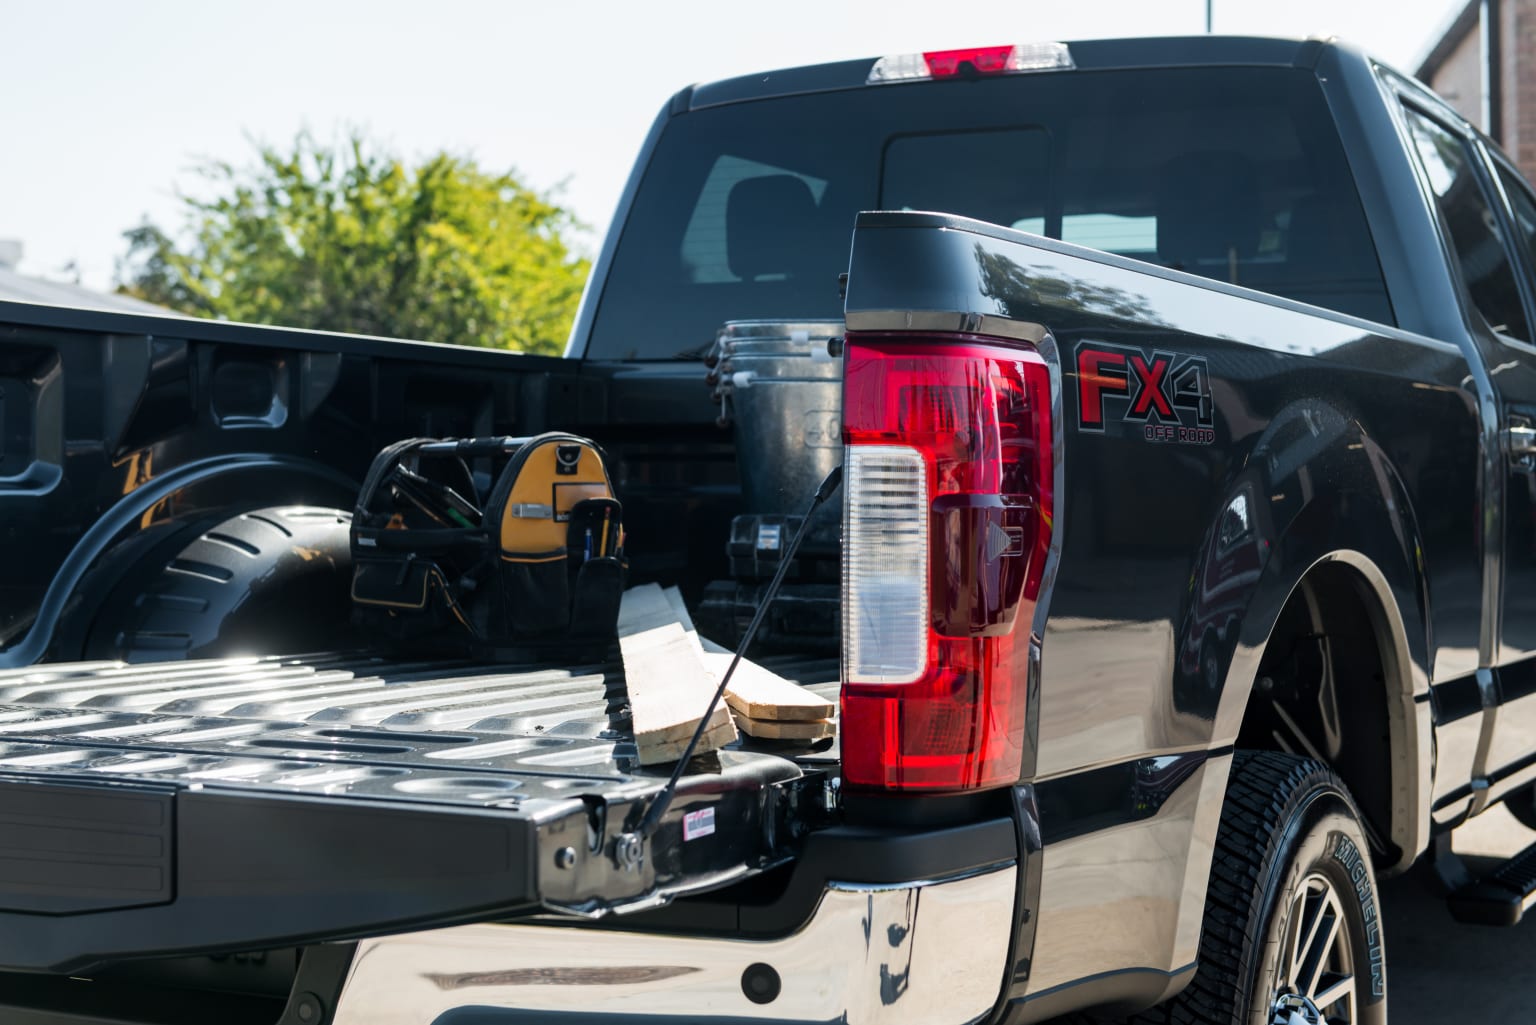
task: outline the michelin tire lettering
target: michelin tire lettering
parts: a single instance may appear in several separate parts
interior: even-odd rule
[[[1335,834],[1334,858],[1347,872],[1363,911],[1371,998],[1379,999],[1385,996],[1384,950],[1381,941],[1381,932],[1367,864],[1355,844],[1343,834]]]

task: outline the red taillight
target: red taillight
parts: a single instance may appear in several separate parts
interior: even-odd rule
[[[842,718],[840,727],[844,782],[851,786],[886,789],[965,790],[1008,784],[1019,777],[1025,736],[1029,648],[1033,615],[1051,537],[1053,458],[1048,367],[1036,351],[976,336],[929,337],[849,333],[847,340],[844,385],[845,501]]]
[[[924,52],[923,58],[931,76],[935,78],[946,78],[960,74],[963,65],[970,64],[978,74],[999,74],[1008,71],[1009,60],[1015,48],[1011,45]]]
[[[868,84],[877,84],[963,77],[967,74],[996,75],[1071,69],[1075,64],[1066,44],[1054,42],[982,47],[891,55],[879,59],[871,68],[866,80]]]

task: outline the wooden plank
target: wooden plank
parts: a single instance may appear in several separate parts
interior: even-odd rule
[[[682,757],[692,733],[680,739],[647,741],[648,761],[646,755],[641,756],[641,764],[661,764],[673,762]],[[727,723],[712,728],[705,733],[695,751],[695,755],[710,752],[726,746],[737,738],[737,731],[734,725]]]
[[[836,735],[836,722],[825,720],[810,722],[796,722],[760,720],[737,714],[736,721],[741,731],[756,738],[811,741],[830,738]]]
[[[677,759],[700,721],[718,684],[703,662],[703,654],[696,637],[682,627],[659,588],[649,585],[625,593],[620,612],[620,643],[634,731],[640,764],[657,764]],[[715,708],[697,752],[712,750],[737,739],[728,708],[722,705]]]
[[[689,735],[703,714],[717,686],[679,624],[671,623],[620,639],[632,716],[637,733],[662,734],[661,739]],[[720,707],[711,716],[711,726],[728,721],[727,709]]]
[[[674,586],[663,589],[662,595],[678,621],[683,624],[685,629],[697,635],[697,630],[687,609],[678,587]],[[702,645],[705,649],[720,652],[729,650],[698,634]]]
[[[734,673],[726,693],[726,701],[735,712],[756,720],[805,721],[812,722],[832,718],[837,712],[836,706],[818,695],[754,663],[743,660]],[[723,673],[732,656],[705,653],[706,665],[713,671]]]
[[[694,627],[685,610],[682,616],[678,615],[674,604],[660,586],[653,583],[629,588],[622,594],[620,611],[617,623],[617,631],[620,638],[672,623],[678,623],[686,633],[694,633]]]
[[[760,720],[816,721],[831,718],[837,710],[835,705],[811,691],[745,658],[737,667],[726,693],[726,701],[737,713]],[[704,663],[711,671],[717,683],[729,666],[734,653],[696,633],[679,591],[676,587],[666,589],[663,594],[677,620],[700,640]],[[651,608],[651,615],[660,614]]]

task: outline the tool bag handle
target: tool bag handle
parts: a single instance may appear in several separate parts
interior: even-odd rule
[[[419,450],[424,454],[439,456],[455,455],[468,458],[502,455],[513,453],[533,438],[502,436],[489,438],[451,439],[427,443]]]

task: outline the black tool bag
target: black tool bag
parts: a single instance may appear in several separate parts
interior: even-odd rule
[[[569,434],[549,433],[529,438],[411,439],[389,446],[376,457],[364,481],[350,532],[354,569],[352,593],[357,621],[367,635],[391,648],[440,653],[514,656],[526,650],[601,648],[614,638],[624,575],[622,508],[614,496],[602,453],[592,441]]]

